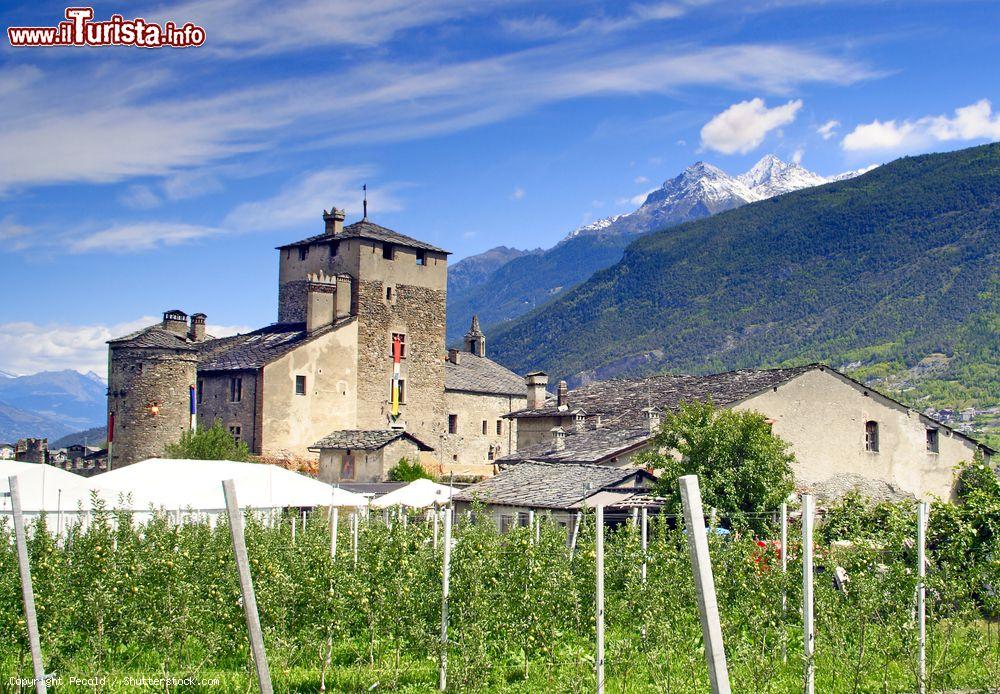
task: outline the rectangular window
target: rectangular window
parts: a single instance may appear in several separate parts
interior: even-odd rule
[[[528,512],[518,512],[518,525],[522,527],[527,527],[529,524],[530,517]]]
[[[405,334],[399,333],[392,333],[390,343],[390,356],[395,357],[395,346],[397,337],[399,341],[400,359],[406,359],[406,338]]]
[[[500,519],[500,529],[501,533],[507,533],[513,525],[514,517],[511,515],[502,515]]]
[[[232,425],[228,427],[228,429],[230,434],[235,442],[239,443],[241,439],[241,425]]]
[[[926,431],[926,448],[928,452],[935,453],[939,453],[939,431],[935,428],[928,428]]]
[[[865,450],[871,452],[879,452],[879,438],[878,423],[874,421],[868,421],[865,425]]]
[[[416,250],[416,264],[420,266],[426,266],[426,255],[425,251],[421,250]]]
[[[298,249],[299,256],[299,260],[305,260],[308,256],[309,250],[308,246],[303,246]]]
[[[204,390],[204,381],[200,379],[197,382],[197,403],[199,404],[203,402]]]
[[[242,377],[232,377],[230,380],[230,402],[240,402],[242,398]]]
[[[383,258],[389,260],[393,260],[394,256],[394,248],[392,244],[388,243],[383,243],[382,248]]]
[[[448,419],[448,430],[449,434],[458,434],[458,414],[449,414]]]
[[[501,436],[502,432],[502,420],[497,420],[496,425],[496,434]]]
[[[330,245],[330,254],[332,258],[338,255],[339,249],[339,242],[335,242]]]
[[[306,376],[302,375],[295,375],[295,395],[306,395]]]
[[[487,435],[488,431],[488,421],[483,419],[482,424],[482,433],[483,435]]]

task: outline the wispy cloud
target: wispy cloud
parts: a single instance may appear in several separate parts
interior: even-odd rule
[[[120,198],[120,202],[126,206],[135,209],[151,209],[160,205],[162,201],[158,195],[151,190],[148,186],[142,185],[132,185],[124,192]]]
[[[177,245],[224,233],[222,229],[181,223],[159,222],[144,222],[119,224],[75,238],[68,239],[66,246],[72,253],[82,253],[100,251],[115,253],[130,253],[153,250],[160,247]]]
[[[794,100],[769,109],[760,97],[734,104],[714,117],[701,128],[701,147],[727,154],[739,153],[744,154],[758,147],[769,132],[793,122],[802,105],[802,100]]]
[[[841,125],[839,121],[835,120],[829,120],[817,128],[817,132],[824,140],[828,140],[835,136],[836,129]]]
[[[864,66],[802,47],[757,44],[703,47],[684,45],[632,45],[595,51],[594,39],[587,38],[474,60],[446,63],[364,62],[352,69],[298,78],[281,78],[223,92],[177,96],[173,75],[126,69],[107,92],[91,89],[101,70],[69,77],[22,69],[0,78],[0,86],[11,95],[0,101],[0,118],[6,125],[0,136],[0,193],[13,188],[71,182],[109,183],[147,175],[174,178],[180,173],[251,152],[276,150],[292,141],[298,147],[321,147],[347,143],[375,143],[417,139],[501,121],[549,104],[583,97],[667,93],[686,87],[710,85],[783,94],[806,82],[848,84],[872,75]]]
[[[34,229],[30,227],[16,222],[13,215],[8,215],[0,219],[0,250],[13,251],[22,250],[30,245],[30,238],[34,233]]]
[[[0,369],[17,374],[26,374],[46,370],[74,369],[83,372],[93,371],[101,376],[107,373],[107,348],[106,341],[158,322],[160,318],[144,316],[134,320],[113,324],[74,325],[70,324],[38,324],[31,322],[17,322],[0,324]],[[249,330],[246,326],[226,326],[209,324],[207,331],[218,338]]]
[[[520,187],[516,187],[508,197],[512,200],[522,200],[525,196],[525,190]]]
[[[644,23],[679,18],[687,13],[686,2],[653,2],[645,4],[634,4],[627,7],[625,12],[613,15],[601,14],[585,18],[573,23],[562,23],[550,16],[537,14],[528,16],[503,19],[502,26],[507,32],[518,37],[531,40],[570,37],[583,34],[604,35],[633,28]]]
[[[844,137],[841,144],[844,150],[853,152],[868,151],[907,151],[925,147],[933,143],[980,140],[1000,140],[1000,113],[994,114],[990,100],[983,99],[973,104],[955,109],[954,116],[926,116],[916,120],[895,120],[881,121],[877,119],[870,123],[859,125]]]

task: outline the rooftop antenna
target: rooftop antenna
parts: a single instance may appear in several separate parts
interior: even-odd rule
[[[367,186],[365,183],[363,186],[363,220],[367,220],[367,210],[368,206],[367,195]]]

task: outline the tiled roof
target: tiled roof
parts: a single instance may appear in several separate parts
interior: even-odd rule
[[[306,331],[305,323],[278,323],[244,334],[197,343],[199,355],[199,370],[208,371],[222,371],[247,370],[260,368],[282,356],[293,349],[334,329],[354,318],[347,318],[310,333]]]
[[[342,232],[335,235],[329,234],[320,234],[277,247],[281,249],[309,245],[316,242],[333,241],[355,238],[360,238],[392,243],[404,246],[446,254],[451,253],[440,248],[397,232],[366,220],[361,221],[345,226]]]
[[[650,406],[662,409],[674,410],[683,402],[711,400],[716,406],[728,406],[759,392],[778,385],[819,366],[813,364],[802,367],[758,370],[740,370],[703,376],[689,375],[665,375],[634,379],[614,379],[597,382],[568,392],[568,405],[560,411],[554,400],[547,403],[545,407],[533,410],[524,409],[506,416],[514,418],[565,415],[570,409],[581,408],[590,416],[601,415],[604,425],[631,425],[642,419],[642,410]]]
[[[110,340],[107,343],[119,347],[163,348],[188,351],[196,350],[195,344],[184,334],[180,334],[164,329],[161,324],[157,323],[124,336]]]
[[[508,463],[528,460],[563,464],[570,463],[587,463],[596,464],[643,444],[651,437],[648,426],[610,429],[602,426],[598,429],[587,429],[583,431],[577,431],[571,428],[566,432],[563,449],[557,449],[552,442],[523,447],[498,459],[497,463]]]
[[[602,490],[626,487],[633,490],[636,485],[628,484],[634,475],[650,481],[654,478],[643,470],[594,465],[556,464],[526,462],[509,467],[493,477],[469,487],[455,495],[453,499],[458,501],[543,508],[569,508],[584,499]]]
[[[446,360],[445,367],[445,386],[446,390],[521,396],[526,398],[526,388],[522,377],[486,357],[480,357],[468,351],[460,353],[459,365]]]
[[[434,449],[404,430],[394,429],[380,429],[378,430],[340,430],[332,432],[312,445],[310,449],[346,449],[377,450],[400,438],[406,438],[414,442],[420,450],[429,451]]]

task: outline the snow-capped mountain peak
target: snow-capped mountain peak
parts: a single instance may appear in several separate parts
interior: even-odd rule
[[[772,154],[767,154],[750,169],[736,178],[763,199],[789,192],[826,183],[827,179],[804,168],[798,164],[785,162]]]

